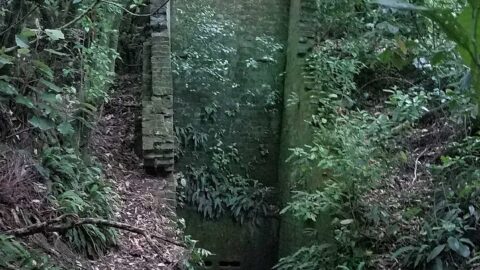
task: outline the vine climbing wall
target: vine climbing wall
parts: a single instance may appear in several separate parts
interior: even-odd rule
[[[279,181],[280,203],[284,205],[290,200],[292,185],[296,180],[295,169],[295,164],[286,161],[291,154],[291,148],[300,147],[306,144],[311,144],[313,132],[309,123],[312,115],[316,112],[318,105],[311,102],[311,96],[315,94],[313,90],[313,78],[309,76],[309,68],[306,61],[314,48],[317,26],[318,28],[316,0],[292,0],[290,10],[289,37],[288,41],[287,62],[285,73],[285,84],[284,91],[285,101],[283,109],[281,145],[279,169]],[[282,216],[279,237],[279,257],[287,256],[306,243],[314,240],[304,233],[306,226],[287,213]],[[319,233],[319,237],[323,237],[322,232],[328,237],[330,231],[326,227],[330,222],[319,218],[320,222],[314,225]],[[305,181],[305,183],[321,183],[321,173],[314,170],[310,175],[304,175],[305,179],[315,181]]]
[[[267,186],[276,187],[278,183],[278,165],[282,100],[288,28],[288,18],[289,0],[254,0],[232,1],[215,0],[203,1],[201,6],[190,0],[175,0],[172,7],[172,45],[174,73],[174,123],[178,140],[178,151],[176,169],[184,173],[219,164],[228,164],[231,173],[259,181]],[[266,219],[256,226],[235,222],[228,215],[214,220],[206,220],[194,209],[187,209],[179,212],[186,220],[188,234],[199,240],[199,245],[217,254],[206,261],[212,269],[267,269],[275,264],[277,244],[278,220]]]

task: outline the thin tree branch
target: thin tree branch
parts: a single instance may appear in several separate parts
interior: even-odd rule
[[[79,21],[80,20],[94,9],[95,9],[96,6],[100,4],[101,0],[96,0],[93,4],[88,7],[84,12],[69,22],[65,24],[59,28],[61,30],[67,28],[72,25]]]
[[[414,173],[414,177],[411,184],[412,186],[415,183],[418,177],[417,173],[419,160],[425,153],[428,149],[429,148],[425,148],[418,156],[416,160],[415,161]]]
[[[99,0],[102,2],[108,4],[113,5],[121,9],[132,16],[141,17],[149,17],[155,14],[161,9],[166,6],[169,1],[169,0],[166,1],[159,7],[154,11],[149,14],[137,14],[128,10],[128,9],[122,6],[121,4],[107,0]]]
[[[22,22],[35,11],[38,7],[38,5],[35,6],[35,7],[31,9],[28,13],[19,20],[14,23],[5,29],[4,31],[0,32],[0,36],[1,36],[17,25]]]

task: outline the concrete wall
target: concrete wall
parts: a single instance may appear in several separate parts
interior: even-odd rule
[[[292,163],[286,161],[291,153],[290,149],[312,143],[312,136],[313,132],[309,123],[318,106],[311,103],[312,87],[313,79],[308,76],[306,61],[315,44],[316,30],[318,26],[316,19],[316,0],[292,0],[290,9],[289,26],[289,32],[285,86],[284,91],[284,99],[280,159],[279,169],[280,197],[281,204],[285,205],[290,199],[292,188],[292,183],[296,180],[295,169]],[[330,221],[328,217],[320,218],[318,224],[303,224],[288,214],[282,216],[279,237],[279,257],[285,257],[310,242],[319,241],[303,234],[305,229],[315,227],[320,233],[320,237],[327,239],[331,234],[329,228]],[[308,184],[307,190],[319,188],[322,182],[321,172],[314,171],[309,175],[303,176]],[[294,104],[290,100],[297,100]]]
[[[219,140],[226,146],[236,144],[241,160],[237,169],[239,173],[246,174],[271,186],[275,186],[277,181],[277,170],[279,147],[282,98],[285,61],[285,55],[288,27],[288,0],[249,0],[235,1],[211,0],[211,4],[219,18],[223,18],[235,24],[236,32],[217,41],[234,50],[234,53],[226,54],[221,60],[227,60],[229,84],[218,81],[215,77],[192,79],[188,88],[185,84],[187,74],[180,74],[174,77],[175,96],[174,101],[175,127],[184,127],[190,124],[198,132],[208,134],[208,146],[216,145]],[[180,172],[187,165],[199,166],[210,163],[206,149],[185,149],[185,153],[176,163]],[[172,28],[172,48],[174,53],[181,54],[184,49],[189,47],[192,37],[185,36],[181,22],[176,21]],[[261,61],[266,54],[257,38],[268,37],[284,48],[267,54],[275,61]],[[173,6],[174,13],[183,10],[189,0],[176,0]],[[205,120],[205,109],[215,105],[216,110],[211,119]],[[258,68],[247,67],[247,59],[257,60]],[[212,52],[213,58],[221,52]],[[210,87],[200,87],[206,82]]]
[[[205,148],[186,147],[176,163],[176,171],[183,171],[187,165],[198,167],[211,164],[208,149],[219,142],[225,147],[235,144],[240,158],[235,168],[235,172],[258,180],[268,186],[278,187],[278,165],[279,161],[282,100],[288,30],[288,20],[289,0],[250,0],[234,1],[212,0],[211,5],[218,20],[224,19],[235,26],[235,31],[228,32],[217,40],[211,40],[232,49],[232,53],[221,54],[217,51],[212,51],[212,58],[220,56],[227,61],[227,82],[218,81],[213,77],[193,76],[181,72],[174,77],[174,104],[175,126],[180,128],[190,125],[198,132],[208,135],[208,142]],[[179,214],[186,219],[187,233],[200,241],[199,245],[217,254],[206,260],[210,269],[236,269],[255,270],[269,269],[277,262],[278,232],[279,221],[266,218],[260,226],[243,225],[233,222],[229,216],[216,221],[205,220],[193,210],[182,210]],[[192,45],[193,35],[200,33],[185,31],[182,27],[182,14],[190,0],[176,0],[173,4],[172,49],[174,54],[180,55]],[[259,38],[267,39],[281,47],[267,53]],[[211,108],[214,103],[216,109],[211,118],[206,117],[205,108]],[[248,66],[247,62],[253,60],[257,66]],[[272,59],[265,59],[266,55]]]
[[[172,53],[184,60],[189,56],[183,53],[193,46],[205,46],[197,50],[213,48],[204,63],[195,67],[207,67],[212,59],[225,61],[227,82],[214,77],[182,71],[174,72],[173,81],[173,104],[174,124],[176,128],[191,127],[196,133],[208,135],[205,147],[185,146],[176,161],[176,171],[183,171],[189,166],[198,167],[211,164],[209,147],[222,143],[221,147],[234,146],[238,151],[240,159],[235,169],[237,173],[260,180],[264,184],[276,188],[280,205],[284,205],[290,199],[291,183],[295,180],[294,167],[285,161],[290,154],[290,148],[310,143],[312,139],[312,130],[307,122],[315,111],[317,105],[310,103],[312,80],[305,74],[306,60],[315,43],[316,15],[316,0],[247,0],[237,1],[209,0],[216,19],[233,24],[232,30],[199,43],[195,39],[202,33],[186,29],[183,20],[197,11],[187,8],[191,0],[175,0],[172,4]],[[303,232],[306,227],[313,226],[328,238],[330,233],[327,217],[316,224],[302,224],[290,216],[283,216],[281,220],[265,219],[262,226],[254,227],[237,224],[227,217],[217,221],[204,220],[194,209],[183,209],[178,213],[187,220],[187,233],[200,241],[199,245],[217,254],[207,260],[210,269],[270,269],[279,257],[288,255],[299,247],[313,240],[306,238]],[[269,61],[264,61],[266,51],[258,39],[266,37],[282,46],[271,52]],[[309,188],[315,189],[321,185],[321,174],[313,171]],[[143,69],[154,70],[164,62],[152,60]],[[154,84],[155,78],[155,73],[146,73],[146,84]],[[155,48],[152,43],[146,50],[154,60]],[[286,101],[295,95],[299,101],[293,105]],[[217,44],[224,46],[231,52],[222,53]],[[252,59],[256,62],[255,68],[245,64]],[[158,102],[149,106],[169,107]],[[148,91],[152,86],[147,91],[147,101],[152,101]],[[207,114],[207,109],[213,109],[213,113]]]

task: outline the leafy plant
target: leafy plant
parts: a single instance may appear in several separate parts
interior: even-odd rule
[[[202,248],[197,247],[198,241],[194,240],[190,235],[184,235],[182,241],[184,243],[185,243],[190,251],[190,255],[189,258],[183,261],[183,266],[188,270],[194,270],[200,267],[205,267],[204,259],[214,254],[207,250]],[[177,223],[180,230],[184,231],[186,227],[184,219],[179,219]]]
[[[234,174],[231,169],[232,163],[238,162],[238,151],[234,146],[230,146],[225,151],[222,147],[216,146],[211,148],[212,152],[212,165],[208,167],[190,167],[183,178],[180,179],[178,195],[182,202],[193,207],[206,218],[217,219],[226,214],[230,214],[238,221],[242,223],[249,221],[257,223],[260,217],[267,215],[271,212],[271,200],[272,188],[265,186],[256,180],[244,177],[238,174]]]
[[[428,266],[436,267],[440,269],[454,265],[466,267],[472,253],[472,249],[476,247],[467,236],[475,230],[470,225],[472,220],[470,215],[463,216],[458,204],[449,203],[448,201],[442,201],[437,205],[431,218],[427,219],[424,224],[420,233],[421,238],[412,239],[408,238],[401,240],[410,244],[397,249],[392,255],[395,258],[400,258],[405,266],[414,268],[415,269],[420,268],[424,269]]]
[[[406,93],[402,92],[395,87],[391,90],[383,90],[386,92],[391,93],[389,100],[385,103],[392,107],[392,121],[402,123],[406,121],[412,123],[416,121],[424,114],[429,111],[427,107],[429,99],[428,95],[426,94],[424,90],[415,88],[411,89]]]
[[[73,149],[49,148],[44,151],[42,164],[43,168],[43,172],[52,182],[52,188],[51,201],[63,214],[74,214],[80,217],[88,217],[111,218],[113,215],[113,208],[115,204],[114,198],[116,196],[108,185],[103,181],[100,168],[96,166],[86,164],[77,154]],[[91,225],[86,225],[69,230],[66,234],[68,240],[77,250],[81,251],[90,256],[96,256],[103,253],[110,246],[116,244],[117,235],[113,229]]]
[[[2,235],[0,233],[0,256],[3,258],[0,261],[0,267],[7,269],[15,269],[19,268],[27,270],[52,270],[59,269],[52,266],[49,262],[47,257],[38,255],[29,251],[24,245],[17,241],[13,237]]]
[[[477,1],[472,0],[468,0],[465,6],[455,9],[430,8],[426,7],[416,6],[406,2],[395,0],[379,0],[378,3],[392,8],[399,9],[414,10],[433,20],[446,35],[450,39],[457,45],[457,50],[462,57],[464,62],[471,70],[473,84],[472,85],[476,93],[477,103],[480,96],[480,82],[478,78],[480,78],[480,60],[478,52],[479,47],[478,42],[478,29],[480,5]]]
[[[328,244],[324,244],[322,245],[315,245],[308,247],[303,247],[290,256],[280,259],[277,265],[274,266],[274,269],[285,270],[292,270],[303,269],[307,270],[312,269],[330,269],[334,267],[328,259],[335,254],[333,254],[332,246]]]

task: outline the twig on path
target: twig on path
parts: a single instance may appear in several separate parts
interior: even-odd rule
[[[416,160],[415,160],[414,177],[411,184],[412,186],[416,181],[418,176],[417,173],[419,160],[425,153],[428,149],[429,148],[425,148],[418,156]]]

